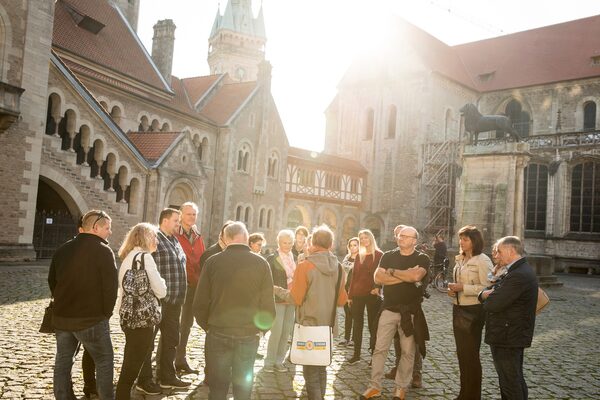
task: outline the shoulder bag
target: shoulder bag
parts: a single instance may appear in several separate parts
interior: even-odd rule
[[[335,321],[337,301],[341,282],[342,272],[342,267],[338,263],[338,276],[334,298],[331,324],[327,326],[305,326],[295,322],[292,337],[292,344],[290,352],[290,362],[297,365],[324,366],[331,365],[332,355],[332,330]]]
[[[54,306],[53,301],[53,299],[51,299],[49,304],[45,309],[43,318],[39,331],[41,333],[55,333],[55,329],[52,322],[53,310]]]

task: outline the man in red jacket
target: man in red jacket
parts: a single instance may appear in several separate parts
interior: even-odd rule
[[[196,226],[198,207],[194,202],[186,202],[180,207],[181,215],[179,232],[175,235],[183,249],[186,255],[187,290],[185,302],[182,309],[180,324],[180,340],[176,350],[175,367],[178,372],[185,373],[198,373],[198,369],[193,369],[188,363],[186,357],[186,348],[191,328],[193,324],[193,311],[192,307],[196,289],[200,274],[200,259],[205,249],[203,240]]]

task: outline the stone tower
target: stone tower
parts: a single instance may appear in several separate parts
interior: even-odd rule
[[[157,22],[153,27],[154,31],[152,50],[152,58],[167,83],[170,84],[171,78],[175,37],[174,34],[176,26],[171,19],[165,19]]]
[[[214,21],[209,40],[208,62],[211,74],[228,73],[233,80],[242,82],[256,80],[258,76],[258,64],[265,59],[265,49],[266,39],[262,6],[257,17],[253,16],[251,4],[251,0],[228,0],[226,8],[222,16],[218,10]]]
[[[129,23],[132,27],[134,31],[137,31],[137,25],[138,21],[140,0],[111,0],[111,2],[118,7]]]

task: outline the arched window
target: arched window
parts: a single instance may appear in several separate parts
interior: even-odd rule
[[[304,225],[304,220],[302,217],[302,212],[297,208],[295,208],[288,214],[286,227],[295,228],[300,225]]]
[[[372,108],[368,108],[365,113],[364,130],[363,140],[371,140],[373,139],[374,127],[374,111]]]
[[[388,123],[387,138],[395,138],[396,132],[397,109],[395,105],[390,105],[389,110]]]
[[[530,164],[525,169],[524,178],[525,176],[524,196],[525,208],[525,230],[545,231],[546,227],[547,194],[548,176],[548,169],[546,165]]]
[[[116,124],[119,125],[120,125],[122,114],[122,110],[117,106],[113,106],[111,111],[110,113],[111,117]]]
[[[268,229],[272,228],[273,216],[273,210],[271,209],[269,209],[267,213],[267,219],[266,224]]]
[[[248,225],[250,221],[251,207],[249,206],[248,205],[245,209],[243,222],[248,226]]]
[[[520,102],[514,99],[507,104],[505,111],[505,114],[509,117],[512,123],[513,128],[518,132],[521,137],[525,137],[529,136],[530,130],[530,116],[528,112],[522,110],[522,106]]]
[[[573,169],[571,177],[571,185],[570,232],[593,233],[600,233],[600,162],[589,161],[576,165]]]
[[[148,131],[149,127],[149,121],[147,116],[142,116],[140,120],[140,123],[138,127],[138,131],[140,132],[144,132]]]
[[[596,126],[596,102],[590,101],[585,103],[583,108],[584,112],[584,121],[583,130],[595,130]]]
[[[235,220],[237,221],[241,221],[243,208],[241,205],[236,208],[236,215]]]
[[[159,130],[160,123],[159,122],[157,119],[154,119],[151,124],[149,131],[154,132],[158,132]]]
[[[162,132],[169,132],[171,131],[170,126],[166,121],[162,126],[161,129]]]
[[[268,163],[268,168],[267,175],[272,178],[277,178],[278,174],[278,167],[279,169],[278,162],[278,158],[277,153],[273,152],[270,157]]]
[[[263,228],[264,227],[265,215],[265,209],[263,208],[261,208],[259,212],[259,228]]]
[[[244,172],[249,172],[249,164],[250,152],[250,148],[247,144],[243,144],[239,150],[238,149],[237,167],[237,171]]]

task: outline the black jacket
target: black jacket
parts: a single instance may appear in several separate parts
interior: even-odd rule
[[[267,257],[267,258],[271,271],[274,285],[286,289],[288,288],[287,279],[287,275],[281,259],[277,251]],[[280,303],[284,301],[277,296],[275,296],[275,302]]]
[[[88,328],[103,320],[111,317],[116,300],[118,282],[116,265],[114,255],[107,242],[95,234],[81,233],[63,245],[55,252],[50,267],[48,278],[49,286],[54,299],[53,323],[56,329],[68,331],[76,331]]]
[[[235,336],[249,336],[259,332],[269,330],[275,317],[275,308],[273,296],[273,283],[268,264],[263,257],[251,252],[248,246],[243,244],[230,244],[224,251],[210,257],[206,262],[201,273],[193,304],[194,314],[199,325],[205,330]]]
[[[537,300],[538,286],[537,279],[534,271],[524,257],[512,265],[503,279],[495,285],[495,289],[484,302],[484,309],[486,313],[486,323],[485,342],[490,345],[504,347],[530,347],[533,337],[535,322],[535,312]]]

